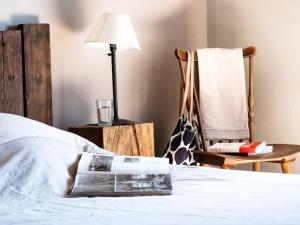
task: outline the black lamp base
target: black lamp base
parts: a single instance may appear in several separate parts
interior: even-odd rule
[[[131,125],[136,123],[136,122],[124,119],[116,119],[118,120],[113,120],[112,125],[113,126],[127,125]]]
[[[104,126],[102,127],[109,126],[115,126],[128,125],[132,125],[138,123],[136,122],[124,119],[119,119],[117,120],[113,120],[112,124],[108,124],[106,125],[104,124],[100,125],[96,123],[88,124],[86,125],[91,126],[102,126],[100,127]]]

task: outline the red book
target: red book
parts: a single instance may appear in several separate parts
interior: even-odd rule
[[[239,152],[242,153],[255,153],[262,152],[266,147],[266,143],[261,141],[256,141],[254,142],[249,142],[244,144],[239,148]]]

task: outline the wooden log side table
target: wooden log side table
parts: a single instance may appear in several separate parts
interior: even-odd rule
[[[153,157],[155,153],[154,152],[154,126],[152,122],[148,123],[136,123],[132,125],[105,126],[101,127],[96,125],[87,125],[76,127],[69,127],[68,129],[69,131],[87,139],[94,143],[100,147],[105,149],[116,153],[120,155],[137,156],[144,156]]]

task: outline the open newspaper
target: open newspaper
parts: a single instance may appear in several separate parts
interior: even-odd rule
[[[124,196],[147,195],[170,195],[172,190],[169,161],[165,158],[141,157],[121,156],[105,155],[89,153],[83,153],[79,162],[75,181],[70,191],[70,197],[90,196]]]

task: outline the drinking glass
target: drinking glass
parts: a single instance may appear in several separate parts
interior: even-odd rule
[[[112,124],[113,116],[113,100],[111,99],[103,99],[101,100],[96,100],[97,113],[98,119],[98,125],[101,126],[107,126]]]

